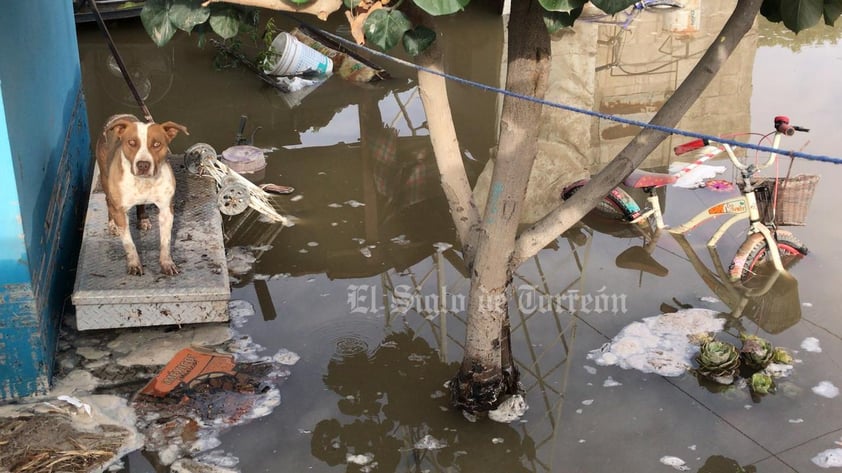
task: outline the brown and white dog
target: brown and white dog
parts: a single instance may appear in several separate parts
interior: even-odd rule
[[[145,213],[145,204],[155,204],[159,210],[160,240],[160,261],[161,272],[168,275],[178,274],[178,269],[171,256],[170,247],[173,222],[172,202],[175,190],[175,178],[171,167],[167,160],[169,144],[179,131],[189,134],[184,126],[173,122],[157,123],[142,123],[135,115],[113,115],[107,122],[96,146],[96,158],[99,169],[101,186],[105,194],[108,210],[108,228],[114,234],[120,236],[127,256],[128,274],[143,275],[143,268],[128,226],[128,210],[137,205],[137,227],[144,231],[152,227]]]

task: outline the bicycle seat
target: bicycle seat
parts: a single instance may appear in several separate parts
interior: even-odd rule
[[[629,187],[638,188],[649,188],[662,187],[676,182],[678,178],[677,176],[668,174],[638,170],[634,170],[629,176],[624,179],[623,183]]]

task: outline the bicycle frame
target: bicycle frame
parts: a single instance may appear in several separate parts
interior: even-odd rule
[[[650,208],[631,223],[637,223],[650,217],[654,218],[657,230],[665,229],[674,235],[683,235],[704,222],[722,215],[732,215],[729,219],[722,223],[706,244],[710,248],[714,247],[729,228],[739,221],[745,219],[749,220],[749,235],[759,232],[763,235],[770,249],[774,247],[775,251],[769,251],[774,267],[781,272],[786,271],[783,265],[776,241],[768,227],[761,220],[755,193],[755,188],[751,183],[750,179],[756,172],[769,166],[775,161],[777,154],[771,153],[769,159],[763,164],[756,166],[752,164],[746,165],[742,164],[736,156],[732,147],[724,143],[720,149],[725,151],[731,161],[741,172],[744,185],[741,191],[741,196],[725,200],[707,208],[683,224],[673,228],[668,228],[664,222],[658,194],[653,192],[649,193],[647,200]],[[773,148],[778,148],[784,132],[776,131],[773,141]]]

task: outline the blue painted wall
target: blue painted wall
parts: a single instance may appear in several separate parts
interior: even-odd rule
[[[81,75],[72,6],[69,0],[15,0],[4,3],[0,23],[0,91],[2,95],[0,132],[0,195],[5,205],[0,206],[0,345],[0,399],[44,392],[49,386],[61,316],[72,287],[91,170],[91,156],[86,114],[81,88]]]

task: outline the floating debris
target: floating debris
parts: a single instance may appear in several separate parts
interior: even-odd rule
[[[613,387],[622,386],[622,383],[619,382],[613,379],[611,376],[607,377],[603,383],[603,387]]]
[[[809,352],[818,353],[822,352],[820,345],[820,343],[818,339],[814,337],[808,337],[803,340],[801,344],[801,348]]]
[[[672,185],[680,188],[693,189],[701,187],[706,187],[707,181],[726,171],[726,167],[706,164],[698,164],[697,166],[686,172],[677,179]],[[679,162],[677,161],[670,164],[668,172],[671,174],[678,173],[692,165],[692,163]]]
[[[504,443],[504,439],[502,438],[492,438],[492,444],[496,444],[495,445]]]
[[[435,438],[429,434],[427,434],[413,445],[413,448],[417,450],[434,450],[443,448],[447,446],[446,442],[439,440]]]
[[[698,347],[690,342],[690,337],[695,335],[721,331],[724,326],[724,319],[717,318],[718,312],[708,309],[693,308],[646,318],[641,321],[632,323],[623,328],[610,342],[588,354],[588,359],[594,360],[598,365],[605,366],[617,365],[624,369],[636,369],[645,373],[654,373],[664,376],[681,376],[691,365],[691,359],[698,351]]]
[[[277,363],[284,365],[291,366],[296,364],[300,359],[299,355],[289,350],[281,348],[273,357],[272,360]]]
[[[117,463],[122,456],[141,447],[144,441],[134,427],[134,418],[126,406],[126,401],[118,397],[101,395],[79,398],[80,403],[92,406],[92,416],[76,416],[61,410],[56,411],[43,403],[39,404],[2,406],[0,421],[0,471],[29,472],[90,471],[103,471],[111,465]]]
[[[771,363],[762,371],[767,374],[773,378],[784,378],[790,376],[793,370],[793,365],[789,364],[779,363]]]
[[[258,260],[250,247],[236,246],[228,249],[226,257],[228,270],[230,274],[237,275],[242,275],[252,271],[253,265]]]
[[[839,388],[835,386],[832,382],[828,381],[821,381],[818,385],[813,387],[812,390],[814,393],[820,396],[831,399],[837,397],[839,394]]]
[[[803,423],[805,419],[801,418],[797,418],[795,419],[789,419],[788,422],[792,424],[796,424]]]
[[[343,205],[339,203],[331,203],[327,205],[329,206],[327,207],[334,208],[341,208]]]
[[[596,368],[589,365],[583,365],[584,368],[586,372],[592,375],[594,375],[597,373],[597,369]]]
[[[398,245],[403,246],[408,245],[411,243],[410,242],[404,234],[402,234],[397,236],[390,239],[391,242]]]
[[[260,184],[259,186],[262,190],[268,193],[278,195],[285,195],[290,194],[294,192],[294,188],[289,186],[279,185],[270,183]],[[290,199],[292,201],[302,200],[303,196],[301,194]]]
[[[453,247],[453,245],[449,243],[445,242],[438,242],[433,244],[434,248],[439,252],[443,252]]]
[[[509,423],[519,419],[528,410],[528,406],[522,395],[516,394],[505,399],[496,410],[489,411],[488,415],[491,420],[503,423]]]
[[[589,406],[593,404],[594,400],[592,399],[586,399],[588,400],[584,400],[580,403],[586,406]]]
[[[367,204],[354,200],[349,200],[344,202],[347,205],[353,208],[361,207],[366,205]]]
[[[701,296],[703,297],[699,297],[700,301],[710,304],[715,304],[722,303],[720,302],[722,301],[717,298],[710,296]]]
[[[688,471],[691,469],[684,463],[686,462],[678,457],[672,456],[662,456],[659,461],[663,464],[672,467],[675,469],[681,471]]]
[[[369,453],[356,455],[348,453],[346,456],[346,462],[350,464],[365,465],[371,463],[374,458],[374,455]]]
[[[842,467],[842,449],[829,449],[822,452],[813,457],[811,461],[818,466],[823,468]]]
[[[197,461],[189,459],[180,459],[172,464],[169,471],[172,473],[239,473],[239,470],[236,470],[220,466]]]

